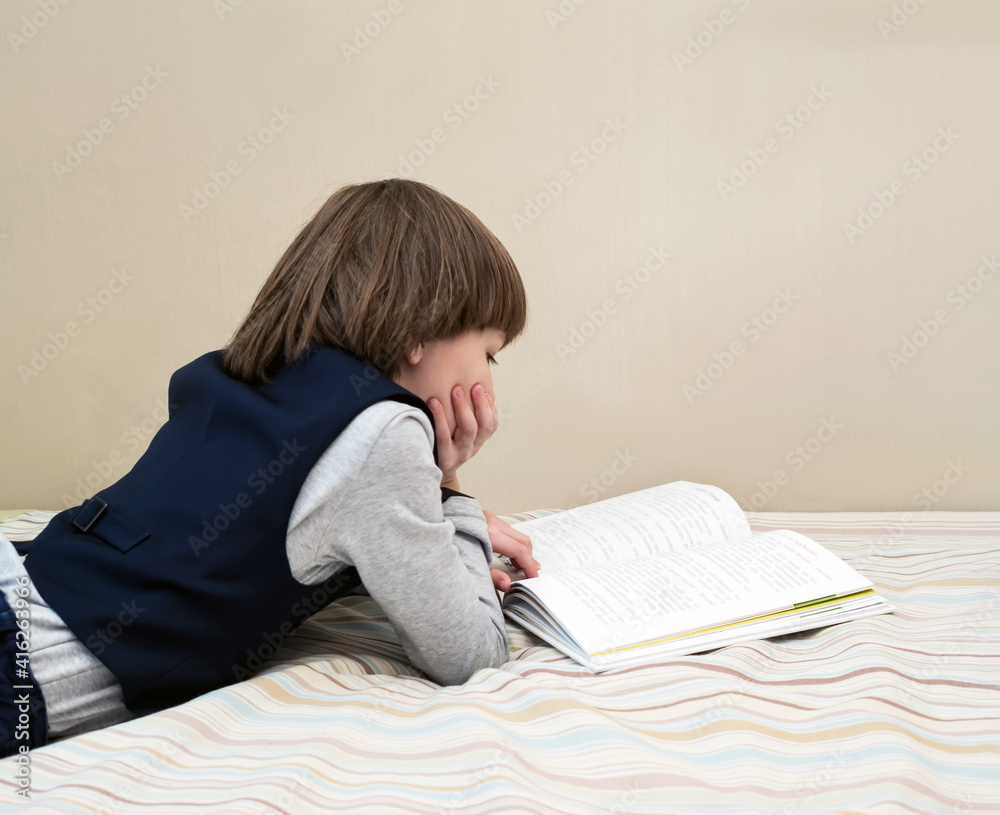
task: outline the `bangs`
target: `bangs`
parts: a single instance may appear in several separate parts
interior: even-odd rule
[[[504,333],[504,345],[510,344],[523,332],[527,317],[526,297],[521,278],[512,258],[496,237],[471,212],[456,204],[455,218],[452,223],[440,225],[440,257],[435,265],[441,270],[438,291],[440,299],[435,308],[441,338],[455,336],[471,330],[496,329]]]

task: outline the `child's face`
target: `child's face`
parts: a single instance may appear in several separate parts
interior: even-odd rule
[[[432,340],[408,352],[401,364],[399,373],[395,379],[398,384],[426,401],[434,396],[443,406],[451,432],[455,431],[456,423],[451,395],[456,385],[463,389],[462,399],[472,406],[472,390],[478,383],[495,400],[489,359],[498,353],[504,343],[504,334],[495,328],[481,331],[471,331],[456,337],[444,340]]]

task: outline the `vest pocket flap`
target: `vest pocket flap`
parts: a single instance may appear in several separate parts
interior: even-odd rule
[[[97,522],[89,528],[88,533],[97,537],[122,552],[127,552],[132,548],[148,538],[150,533],[142,531],[113,510],[108,506]]]

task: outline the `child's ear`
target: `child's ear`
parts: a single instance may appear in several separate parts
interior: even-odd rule
[[[415,365],[419,362],[423,355],[424,349],[424,344],[420,343],[414,348],[407,351],[405,355],[407,362],[411,365]]]

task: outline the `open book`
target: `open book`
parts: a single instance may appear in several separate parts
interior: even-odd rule
[[[538,578],[524,578],[524,573],[508,567],[513,583],[501,602],[506,615],[594,672],[649,663],[654,658],[687,655],[739,642],[797,632],[894,610],[875,593],[872,583],[818,543],[792,530],[753,534],[736,500],[717,487],[681,481],[658,486],[513,525],[531,538],[533,554],[542,566]]]

